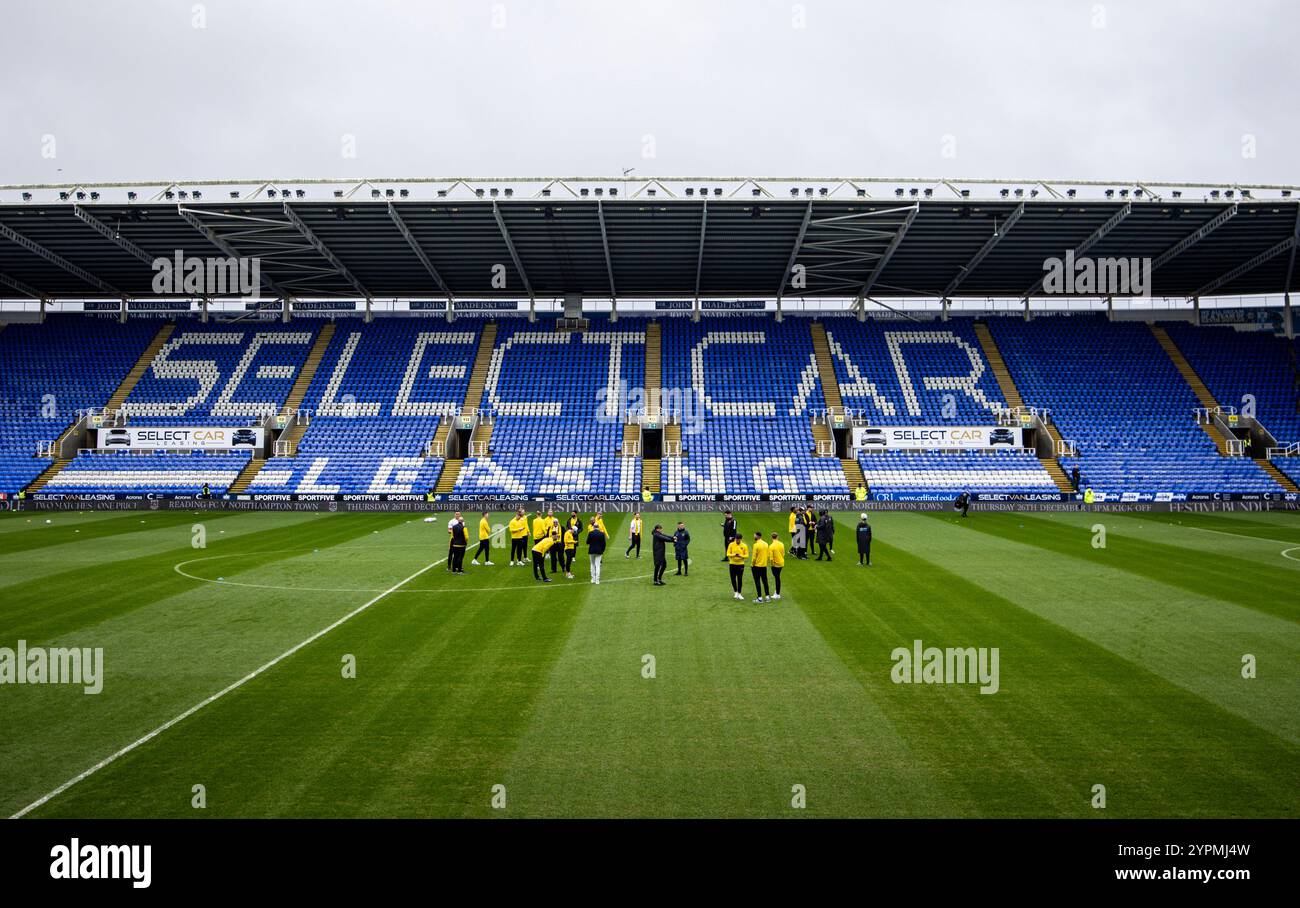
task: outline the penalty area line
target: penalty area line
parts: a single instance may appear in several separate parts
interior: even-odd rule
[[[445,562],[445,558],[426,565],[422,568],[266,663],[193,706],[60,785],[45,795],[13,814],[9,819],[18,819],[37,809],[77,784],[181,722],[217,700],[241,687],[361,613],[434,567]]]

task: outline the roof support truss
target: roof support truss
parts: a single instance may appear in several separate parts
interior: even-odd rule
[[[1132,210],[1132,202],[1126,202],[1123,207],[1118,210],[1082,242],[1073,249],[1073,255],[1077,258],[1106,236],[1128,217]],[[1047,275],[1043,275],[1026,291],[1020,296],[1026,307],[1026,317],[1028,317],[1029,298],[1040,291]]]
[[[1234,203],[1195,231],[1164,251],[1152,261],[1152,272],[1171,260],[1208,236],[1229,220],[1236,216],[1239,208],[1238,204]]]
[[[919,205],[913,205],[884,252],[879,258],[869,276],[858,292],[858,305],[867,296],[901,243],[908,229],[919,211]]]
[[[612,305],[615,312],[617,311],[617,294],[605,220],[603,210],[603,202],[597,200],[597,211],[600,229]]]
[[[942,297],[947,301],[960,285],[979,265],[986,258],[1013,227],[1023,214],[1025,210],[1025,203],[1021,202],[1012,212],[1000,226],[996,225],[993,233],[983,245],[950,281],[943,291]]]
[[[530,313],[535,310],[535,295],[516,249],[507,228],[498,203],[494,200],[492,204],[493,213],[500,232],[514,264],[517,272],[523,282],[530,301]]]
[[[390,218],[393,222],[419,261],[447,298],[449,313],[454,303],[454,295],[395,207],[390,201],[387,206]]]
[[[802,247],[804,238],[812,218],[813,204],[810,200],[806,205],[803,218],[786,266],[784,270],[781,282],[776,295],[778,312],[780,312],[781,302],[787,286],[791,280],[793,270]]]
[[[106,239],[144,263],[152,265],[155,257],[148,254],[140,247],[120,234],[120,232],[112,229],[80,205],[73,205],[73,212],[78,218]]]
[[[707,226],[708,203],[706,199],[702,206],[701,222],[697,258],[694,287],[693,313],[697,319],[700,309],[700,292]]]
[[[288,202],[284,202],[283,207],[286,218],[313,247],[324,258],[334,267],[336,271],[346,279],[363,298],[370,299],[372,295],[351,272],[301,219]]]
[[[234,259],[246,259],[245,255],[212,227],[203,222],[193,210],[178,206],[178,215],[228,257]],[[286,303],[286,312],[288,311],[287,304],[293,298],[293,294],[269,275],[265,270],[259,267],[260,282]],[[241,216],[236,220],[244,220]]]
[[[44,300],[48,298],[47,295],[25,283],[4,273],[0,272],[0,283],[8,286],[27,296],[37,299]]]
[[[0,235],[92,286],[109,295],[126,299],[126,294],[82,268],[76,265],[54,252],[13,230],[6,225],[0,223]]]
[[[1283,286],[1287,299],[1287,304],[1289,309],[1289,296],[1295,271],[1295,265],[1297,254],[1297,248],[1300,248],[1300,202],[1297,206],[1295,225],[1293,229],[1293,239],[1285,282]]]
[[[1237,266],[1200,288],[1193,295],[1194,299],[1211,295],[1220,288],[1286,251],[1294,249],[1298,241],[1297,235],[1293,235]]]

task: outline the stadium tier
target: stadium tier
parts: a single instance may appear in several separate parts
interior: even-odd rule
[[[743,317],[695,323],[680,319],[666,321],[663,328],[663,386],[680,391],[669,395],[666,408],[681,424],[681,455],[663,457],[661,479],[664,494],[810,494],[847,492],[843,472],[835,459],[814,457],[815,446],[810,416],[825,406],[807,321],[797,319],[778,323],[767,319]]]
[[[381,318],[280,322],[116,321],[66,316],[0,330],[4,393],[0,406],[0,492],[188,494],[306,495],[591,496],[638,497],[647,486],[665,497],[847,496],[857,466],[873,496],[903,499],[968,492],[1050,497],[1066,490],[1064,475],[1077,466],[1084,487],[1104,496],[1293,491],[1300,457],[1275,456],[1276,471],[1234,451],[1193,415],[1208,402],[1239,406],[1251,395],[1259,422],[1281,446],[1300,441],[1294,345],[1270,332],[1173,324],[1161,327],[1089,316],[990,319],[986,328],[964,319],[930,321],[773,318],[746,316],[591,319],[579,330],[550,320]],[[986,433],[987,448],[927,442],[895,447],[853,443],[859,432],[914,428],[927,440],[945,426]],[[1008,405],[1039,410],[1075,453],[1058,459],[1043,443],[1050,430],[1010,429]],[[37,455],[39,444],[66,437],[82,439],[56,458]],[[77,417],[94,407],[111,410],[103,428]],[[841,401],[844,422],[828,429],[828,402]],[[211,432],[238,437],[214,446]],[[644,395],[648,376],[661,394]]]
[[[64,316],[49,318],[43,325],[11,324],[0,333],[0,493],[13,494],[26,487],[54,462],[54,457],[35,457],[39,442],[56,440],[75,419],[78,411],[104,405],[137,360],[158,329],[157,323],[140,321],[122,325],[110,320]]]
[[[1195,421],[1194,412],[1201,402],[1145,323],[1107,321],[1104,317],[1090,316],[1034,320],[996,319],[988,323],[1026,405],[1047,409],[1063,437],[1077,445],[1078,456],[1060,458],[1065,469],[1079,467],[1082,486],[1113,495],[1136,490],[1152,493],[1279,492],[1283,489],[1259,466],[1248,458],[1221,456],[1212,438]]]

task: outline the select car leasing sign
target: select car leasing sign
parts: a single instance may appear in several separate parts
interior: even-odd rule
[[[264,443],[264,430],[260,428],[240,428],[201,426],[194,427],[172,426],[141,426],[137,427],[101,428],[97,430],[96,448],[103,450],[194,450],[198,449],[221,450],[261,448]]]
[[[886,427],[854,427],[851,445],[855,451],[964,449],[1018,448],[1023,446],[1023,430],[1019,428],[992,426],[890,426]]]

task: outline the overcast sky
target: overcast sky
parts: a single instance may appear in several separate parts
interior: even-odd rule
[[[633,166],[639,175],[961,177],[1300,182],[1299,4],[1290,0],[1029,0],[997,3],[842,0],[663,0],[654,3],[611,0],[368,0],[0,0],[0,183],[268,178],[612,175]]]

